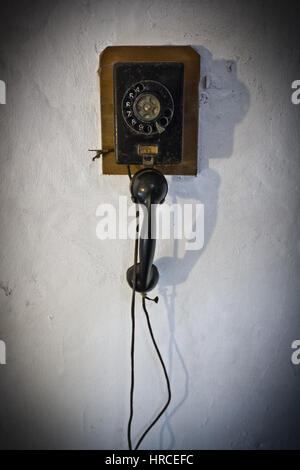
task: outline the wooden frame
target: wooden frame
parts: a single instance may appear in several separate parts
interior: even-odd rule
[[[198,88],[200,76],[200,56],[192,47],[188,46],[109,46],[101,53],[99,69],[100,83],[101,121],[102,149],[110,149],[114,147],[114,124],[113,101],[113,64],[117,62],[168,61],[183,62],[185,67],[184,90],[184,119],[183,142],[183,158],[181,163],[176,165],[167,165],[156,167],[163,173],[167,175],[197,175],[198,145],[198,119],[199,109]],[[103,174],[118,175],[127,174],[127,166],[115,163],[114,151],[103,155],[102,162],[102,166]],[[132,174],[145,166],[140,165],[131,165]]]

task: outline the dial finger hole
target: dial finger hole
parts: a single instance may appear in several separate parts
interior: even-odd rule
[[[135,87],[134,91],[135,91],[136,94],[141,93],[144,89],[144,85],[142,83],[138,83]]]
[[[172,110],[169,108],[167,108],[164,113],[164,115],[168,118],[170,118],[172,114]]]
[[[162,117],[159,122],[160,126],[164,127],[167,126],[168,122],[168,119],[166,117]]]

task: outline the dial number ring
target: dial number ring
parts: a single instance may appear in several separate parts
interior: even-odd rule
[[[174,105],[172,97],[168,89],[160,83],[155,81],[148,80],[142,81],[130,87],[124,95],[122,102],[122,112],[124,120],[131,130],[139,134],[143,134],[147,136],[164,132],[166,127],[170,124],[174,113]]]

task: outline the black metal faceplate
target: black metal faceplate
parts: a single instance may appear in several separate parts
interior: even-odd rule
[[[184,64],[175,62],[134,62],[130,63],[114,63],[114,100],[115,152],[116,162],[120,164],[141,164],[154,163],[155,165],[180,163],[182,159],[183,107],[183,94]],[[149,100],[149,95],[155,96],[152,103],[154,120],[149,120],[143,109],[143,114],[139,114],[138,107]],[[157,99],[160,104],[157,108]]]

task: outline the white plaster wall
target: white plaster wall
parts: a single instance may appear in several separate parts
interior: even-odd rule
[[[202,75],[208,75],[208,90],[201,89],[199,157],[201,171],[198,177],[169,178],[169,202],[202,202],[205,206],[205,248],[200,252],[190,252],[177,256],[176,248],[168,241],[158,244],[156,259],[162,276],[159,288],[153,293],[161,296],[159,305],[149,304],[154,331],[171,375],[173,398],[168,412],[146,438],[141,448],[163,449],[246,448],[286,448],[299,446],[299,369],[290,362],[292,340],[300,338],[299,309],[299,108],[290,104],[291,82],[300,77],[292,11],[269,2],[224,0],[178,1],[41,1],[17,7],[14,3],[1,16],[0,78],[7,83],[7,104],[0,107],[1,156],[0,337],[7,345],[7,364],[0,366],[0,448],[73,448],[126,449],[126,430],[129,408],[130,366],[130,292],[125,279],[126,269],[132,264],[133,242],[124,240],[101,241],[96,238],[96,207],[103,202],[117,204],[119,195],[128,195],[128,177],[101,176],[101,162],[92,163],[87,149],[100,146],[99,87],[97,73],[99,53],[108,45],[192,44],[202,56]],[[142,309],[137,308],[137,350],[134,435],[135,439],[159,410],[166,396],[165,384],[148,335]]]

